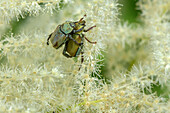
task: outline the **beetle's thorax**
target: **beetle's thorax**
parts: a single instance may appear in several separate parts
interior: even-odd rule
[[[67,21],[61,25],[61,30],[64,34],[68,34],[72,32],[73,28],[74,27],[70,26],[70,22],[68,21]]]

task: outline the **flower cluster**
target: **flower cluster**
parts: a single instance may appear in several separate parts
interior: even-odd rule
[[[0,25],[0,37],[0,112],[67,112],[74,112],[72,113],[83,112],[87,113],[96,112],[102,113],[105,112],[121,113],[126,112],[168,112],[169,104],[169,94],[170,64],[169,60],[170,50],[170,33],[169,14],[170,2],[166,0],[159,1],[157,0],[141,0],[137,4],[141,11],[141,20],[143,25],[130,25],[126,23],[121,24],[118,18],[119,12],[119,5],[118,0],[67,0],[0,0],[0,22],[2,26]],[[85,17],[86,25],[85,29],[95,25],[97,26],[84,34],[89,40],[98,42],[95,44],[90,44],[85,39],[83,48],[84,54],[84,61],[81,65],[81,56],[74,58],[67,58],[62,55],[63,47],[56,50],[50,45],[46,45],[49,34],[53,32],[58,25],[65,22],[66,20],[75,21],[79,20],[84,14],[88,15]],[[166,89],[160,96],[153,89],[156,84]],[[11,25],[11,19],[18,19],[17,25],[9,29],[4,25]],[[21,23],[20,17],[24,18]],[[79,65],[81,68],[79,72]]]
[[[170,12],[170,1],[165,0],[161,1],[154,0],[152,1],[153,2],[144,0],[140,2],[139,1],[140,7],[142,10],[143,8],[143,12],[142,14],[144,18],[144,22],[145,22],[147,30],[148,32],[146,33],[150,36],[151,40],[150,44],[152,48],[152,51],[155,62],[155,66],[156,66],[159,68],[160,72],[156,79],[158,80],[160,84],[163,84],[169,81],[170,73],[170,35],[169,30],[170,32],[170,25],[169,21],[170,15],[169,10]]]

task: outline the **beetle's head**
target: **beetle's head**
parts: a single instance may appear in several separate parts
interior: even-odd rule
[[[75,28],[76,30],[84,28],[86,26],[85,23],[87,23],[83,20],[81,21],[75,22]]]
[[[84,20],[80,21],[78,23],[81,27],[81,25],[84,26],[85,26],[86,21]]]
[[[86,21],[85,22],[84,17],[87,15],[83,15],[85,16],[83,17],[78,21],[74,22],[71,22],[69,23],[71,27],[75,29],[76,30],[83,28],[87,25],[85,25]]]
[[[85,22],[84,17],[87,15],[84,15],[77,23],[77,25],[78,29],[79,29],[86,26],[85,23],[86,25],[86,20]]]

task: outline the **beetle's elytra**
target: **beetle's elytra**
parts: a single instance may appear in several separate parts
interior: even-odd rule
[[[83,20],[86,15],[80,19],[80,20],[75,22],[67,21],[64,23],[60,25],[58,25],[54,32],[52,32],[49,36],[47,40],[47,45],[49,45],[49,39],[52,44],[54,48],[58,49],[59,48],[64,44],[65,44],[64,50],[63,51],[63,55],[67,57],[67,58],[76,57],[81,54],[81,62],[82,64],[84,59],[83,56],[83,50],[82,50],[84,45],[83,44],[85,38],[89,43],[96,44],[96,42],[92,42],[86,38],[83,32],[87,32],[97,26],[93,26],[89,28],[86,30],[84,29],[86,25],[85,26],[86,21],[84,20]],[[79,69],[80,71],[80,68]]]

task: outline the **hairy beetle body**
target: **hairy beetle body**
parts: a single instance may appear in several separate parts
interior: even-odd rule
[[[67,57],[67,58],[76,57],[82,53],[81,62],[82,64],[84,60],[83,55],[83,50],[82,52],[83,47],[84,37],[89,43],[96,44],[96,42],[92,42],[85,37],[83,33],[88,31],[97,26],[93,26],[89,28],[86,30],[83,28],[87,25],[84,24],[86,23],[83,16],[79,21],[75,22],[67,21],[64,23],[60,25],[58,25],[54,32],[50,34],[47,40],[47,45],[49,45],[49,40],[50,40],[54,48],[58,49],[59,48],[64,44],[65,44],[64,50],[63,51],[63,55]],[[81,67],[82,66],[80,66],[79,71]],[[86,16],[85,14],[84,16]]]

